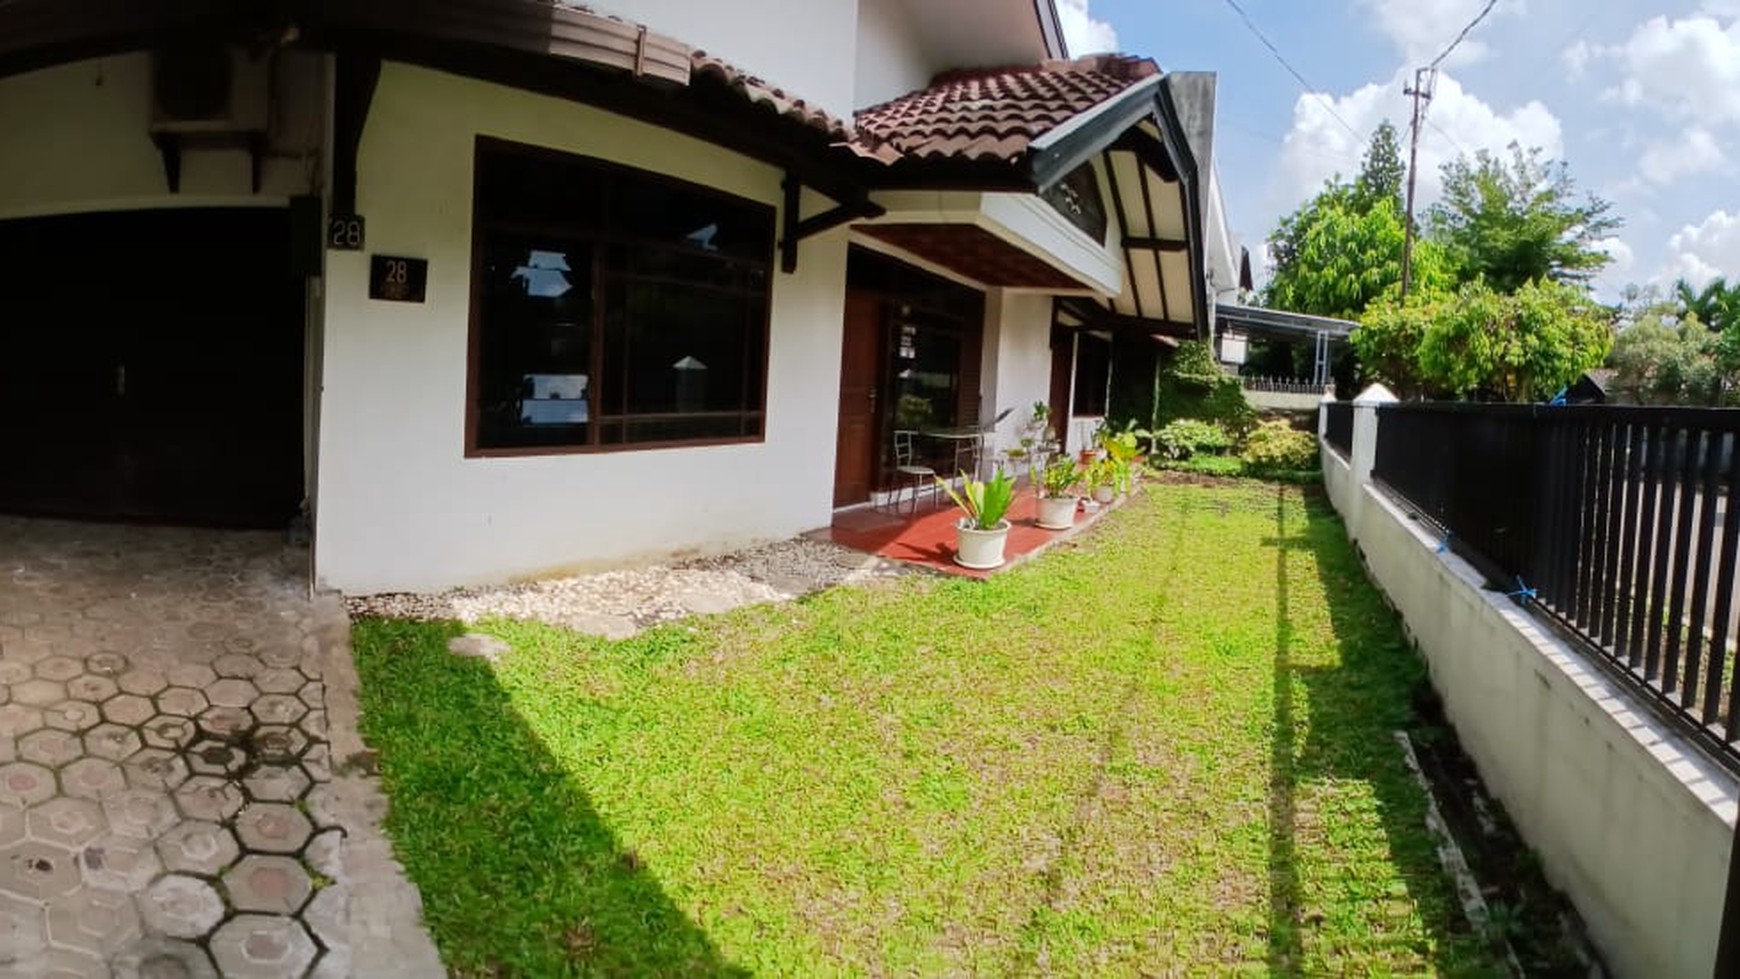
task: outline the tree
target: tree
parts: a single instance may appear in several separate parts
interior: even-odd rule
[[[1333,185],[1282,222],[1270,244],[1277,263],[1265,293],[1264,305],[1290,311],[1348,319],[1357,319],[1371,302],[1400,285],[1404,226],[1399,202],[1381,198],[1363,210],[1352,186]],[[1429,242],[1421,242],[1415,249],[1415,279],[1425,288],[1447,285],[1453,279],[1442,250]]]
[[[1445,165],[1443,197],[1428,213],[1429,236],[1445,247],[1463,282],[1481,279],[1500,293],[1514,293],[1532,280],[1585,285],[1612,260],[1598,243],[1623,223],[1609,213],[1610,203],[1592,195],[1578,196],[1565,162],[1542,160],[1538,148],[1525,152],[1513,141],[1508,162],[1482,149],[1472,160],[1464,156]]]
[[[1360,173],[1354,183],[1355,203],[1363,210],[1368,210],[1378,202],[1389,201],[1402,206],[1406,169],[1402,160],[1397,130],[1388,119],[1380,123],[1373,135],[1363,159]]]
[[[1443,293],[1416,292],[1404,306],[1395,295],[1388,295],[1368,306],[1360,320],[1360,326],[1349,335],[1349,342],[1363,371],[1373,378],[1386,384],[1400,397],[1407,399],[1426,396],[1431,386],[1420,364],[1420,347],[1443,299]]]
[[[1730,287],[1724,277],[1716,277],[1699,290],[1683,278],[1676,281],[1673,288],[1673,295],[1680,318],[1694,317],[1708,329],[1720,333],[1732,325],[1740,324],[1740,282]]]
[[[1616,371],[1614,386],[1638,403],[1657,405],[1720,405],[1727,379],[1718,358],[1719,338],[1693,316],[1680,318],[1673,302],[1660,303],[1640,313],[1618,333],[1608,362]]]
[[[1480,280],[1464,284],[1453,297],[1432,305],[1432,314],[1419,345],[1419,362],[1426,379],[1459,396],[1488,396],[1507,401],[1537,401],[1552,395],[1585,371],[1602,363],[1613,345],[1612,315],[1577,286],[1551,281],[1527,281],[1512,294],[1502,293]]]

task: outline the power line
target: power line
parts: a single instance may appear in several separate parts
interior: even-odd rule
[[[1361,134],[1335,111],[1332,103],[1322,94],[1296,69],[1287,60],[1273,43],[1263,34],[1236,0],[1226,0],[1227,3],[1241,19],[1246,27],[1269,51],[1285,70],[1289,72],[1301,86],[1305,93],[1317,99],[1331,116],[1357,140],[1362,139]]]
[[[1474,155],[1464,147],[1449,133],[1428,117],[1424,117],[1427,124],[1441,135],[1451,142],[1455,146],[1459,153],[1465,156],[1470,156]]]
[[[1456,49],[1475,27],[1483,21],[1491,12],[1499,0],[1488,0],[1483,9],[1461,31],[1453,40],[1446,49],[1431,62],[1429,67],[1435,68]]]

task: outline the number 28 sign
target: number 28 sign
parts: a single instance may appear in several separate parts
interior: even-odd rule
[[[420,303],[425,302],[428,262],[424,259],[379,255],[372,255],[370,267],[370,299]]]

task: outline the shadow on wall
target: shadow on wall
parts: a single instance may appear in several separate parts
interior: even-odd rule
[[[1366,782],[1375,797],[1386,840],[1353,842],[1354,852],[1386,852],[1405,878],[1408,894],[1371,894],[1372,901],[1393,907],[1399,919],[1418,912],[1432,938],[1436,967],[1445,974],[1464,975],[1482,956],[1479,939],[1449,897],[1427,900],[1422,896],[1450,894],[1431,839],[1421,832],[1427,808],[1391,732],[1415,727],[1414,698],[1426,679],[1424,667],[1408,648],[1399,623],[1366,578],[1337,516],[1317,493],[1307,495],[1303,521],[1286,507],[1286,488],[1275,487],[1275,536],[1263,542],[1274,549],[1276,597],[1273,708],[1275,720],[1269,798],[1270,852],[1269,968],[1273,975],[1302,975],[1303,937],[1321,900],[1313,900],[1313,884],[1300,879],[1300,832],[1322,835],[1333,831],[1334,812],[1320,809],[1313,789],[1351,781]],[[1327,599],[1336,648],[1333,666],[1305,666],[1296,661],[1290,582],[1302,569],[1297,555],[1309,555]]]
[[[457,976],[538,975],[747,976],[722,958],[704,931],[672,903],[659,884],[621,844],[520,717],[485,662],[448,653],[445,642],[462,631],[456,624],[441,633],[425,624],[367,620],[358,623],[357,655],[363,690],[415,691],[416,697],[367,698],[362,726],[364,737],[380,751],[382,777],[393,801],[386,824],[398,857],[421,889],[427,921],[449,969]]]

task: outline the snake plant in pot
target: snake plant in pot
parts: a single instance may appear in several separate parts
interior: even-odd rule
[[[1075,491],[1082,478],[1082,472],[1074,459],[1060,458],[1051,463],[1040,476],[1040,495],[1037,502],[1037,526],[1052,530],[1066,530],[1074,525],[1079,499]]]
[[[979,570],[988,570],[1002,565],[1005,560],[1005,547],[1011,524],[1005,517],[1014,499],[1014,479],[998,467],[989,480],[979,481],[962,473],[962,489],[958,493],[949,482],[937,476],[938,483],[965,514],[956,524],[957,538],[955,561],[964,567]]]

